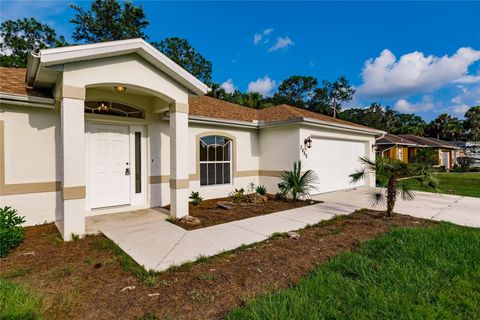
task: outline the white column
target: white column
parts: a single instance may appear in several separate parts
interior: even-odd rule
[[[170,215],[174,217],[179,218],[188,215],[189,211],[189,175],[188,132],[188,104],[177,102],[170,106],[170,197],[171,201],[170,210]]]
[[[83,235],[85,232],[85,193],[86,189],[85,168],[85,147],[84,108],[84,99],[63,97],[61,101],[61,125],[62,147],[63,176],[62,183],[63,215],[63,221],[58,222],[62,235],[65,240],[71,240],[72,235]]]

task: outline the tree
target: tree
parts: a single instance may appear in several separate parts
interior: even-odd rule
[[[421,117],[414,114],[397,114],[397,123],[392,128],[391,132],[395,134],[412,134],[422,136],[424,135],[427,124]]]
[[[72,4],[71,6],[76,12],[75,16],[70,22],[76,25],[72,36],[74,40],[87,43],[93,43],[119,40],[135,38],[142,38],[146,40],[149,37],[145,34],[144,29],[149,23],[145,16],[142,6],[135,6],[132,2],[128,1],[123,2],[123,6],[115,0],[94,0],[87,10],[79,6]]]
[[[473,141],[480,141],[480,106],[474,106],[476,107],[471,107],[465,114],[464,126],[466,138]]]
[[[302,173],[302,164],[300,160],[294,162],[293,171],[283,171],[280,175],[280,179],[281,181],[278,186],[282,195],[285,196],[291,195],[295,203],[299,198],[304,196],[309,197],[311,189],[317,189],[314,185],[317,181],[317,176],[313,170],[308,170]]]
[[[57,36],[56,32],[46,24],[43,24],[33,18],[26,18],[15,20],[5,20],[0,26],[0,36],[3,40],[0,44],[0,65],[7,67],[26,67],[28,55],[32,51],[48,48],[64,46],[68,44],[63,36]]]
[[[434,137],[438,139],[451,141],[454,140],[461,140],[463,133],[463,126],[462,121],[457,118],[447,114],[441,114],[435,119],[431,121],[428,125],[426,129],[426,133],[430,136]]]
[[[374,161],[362,157],[360,160],[363,164],[364,168],[353,173],[350,176],[352,184],[362,180],[368,174],[375,172],[377,179],[386,189],[372,192],[372,204],[376,206],[386,201],[387,210],[385,214],[389,217],[393,216],[395,204],[399,193],[404,201],[414,200],[415,195],[411,188],[409,183],[405,178],[410,177],[418,182],[427,189],[438,191],[438,180],[432,173],[432,166],[422,163],[405,163],[399,160],[387,158],[379,157]]]
[[[167,38],[159,42],[152,42],[151,44],[190,73],[207,84],[211,84],[212,67],[212,63],[206,59],[189,44],[188,40],[176,37]]]
[[[301,108],[307,108],[309,101],[313,98],[318,82],[316,78],[309,76],[291,76],[283,81],[278,87],[277,91],[271,99],[271,102],[276,105],[281,104],[287,104]]]
[[[330,102],[331,107],[333,112],[333,117],[336,117],[338,111],[340,113],[342,103],[350,101],[353,97],[355,90],[351,87],[347,78],[341,75],[336,81],[332,83],[327,80],[323,80],[323,88]]]

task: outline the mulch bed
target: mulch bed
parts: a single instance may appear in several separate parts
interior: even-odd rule
[[[222,198],[203,200],[198,206],[194,206],[191,202],[189,205],[189,215],[200,219],[201,223],[200,225],[194,226],[186,224],[178,220],[168,220],[171,222],[185,229],[190,230],[202,228],[210,226],[267,214],[297,208],[314,204],[320,202],[308,200],[294,202],[291,200],[278,200],[272,195],[267,195],[268,201],[264,203],[251,203],[243,201],[233,209],[229,210],[219,208],[217,204],[220,201],[226,201],[230,202],[232,198]],[[164,208],[169,208],[168,206]]]
[[[62,242],[56,229],[52,224],[26,228],[26,239],[22,245],[1,261],[0,275],[28,287],[43,296],[44,318],[49,319],[134,319],[154,315],[159,318],[188,319],[221,319],[232,309],[241,306],[254,297],[293,285],[318,265],[343,252],[354,250],[360,242],[372,239],[396,226],[428,226],[436,223],[403,215],[397,215],[393,218],[383,218],[377,211],[363,211],[301,230],[299,239],[281,237],[270,239],[241,250],[217,256],[200,263],[186,265],[157,275],[153,286],[148,286],[122,268],[111,249],[101,249],[106,240],[103,235],[90,236],[83,239],[66,243]],[[128,286],[135,286],[134,290],[123,289]]]

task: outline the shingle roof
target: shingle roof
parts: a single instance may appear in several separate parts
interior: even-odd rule
[[[343,125],[372,130],[369,127],[339,119],[316,113],[284,104],[260,110],[250,108],[211,97],[207,96],[194,96],[189,99],[189,115],[228,120],[249,122],[258,121],[266,123],[272,123],[289,120],[302,120],[306,118],[312,119],[334,124]],[[51,93],[27,88],[25,84],[25,77],[26,69],[22,68],[14,68],[0,67],[0,92],[32,96],[51,97]]]
[[[399,137],[412,141],[418,144],[418,145],[431,147],[448,148],[459,148],[454,145],[446,141],[428,137],[422,137],[410,134],[400,134]]]
[[[26,87],[25,80],[26,68],[16,68],[0,67],[0,93],[8,93],[29,96],[35,96],[40,97],[51,98],[52,96],[51,92],[42,90],[31,89]]]
[[[377,144],[387,144],[406,145],[419,145],[415,142],[407,139],[396,135],[390,134],[385,134],[385,136],[378,138],[376,141]]]

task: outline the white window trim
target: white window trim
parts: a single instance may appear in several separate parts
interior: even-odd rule
[[[210,136],[205,136],[200,138],[199,141],[200,144],[204,143],[202,140],[203,138],[211,136],[220,137],[224,138],[228,141],[224,146],[228,144],[229,144],[229,161],[201,161],[199,158],[200,182],[200,186],[201,188],[210,187],[220,186],[231,185],[233,184],[233,180],[232,151],[233,148],[232,143],[232,139],[229,138],[221,135],[208,135]],[[202,185],[201,178],[202,163],[203,164],[207,164],[207,183],[208,181],[208,164],[229,164],[230,178],[228,183],[220,183],[208,184]],[[207,145],[207,159],[208,157],[208,151],[209,145]],[[216,171],[215,173],[215,182],[216,180]]]

